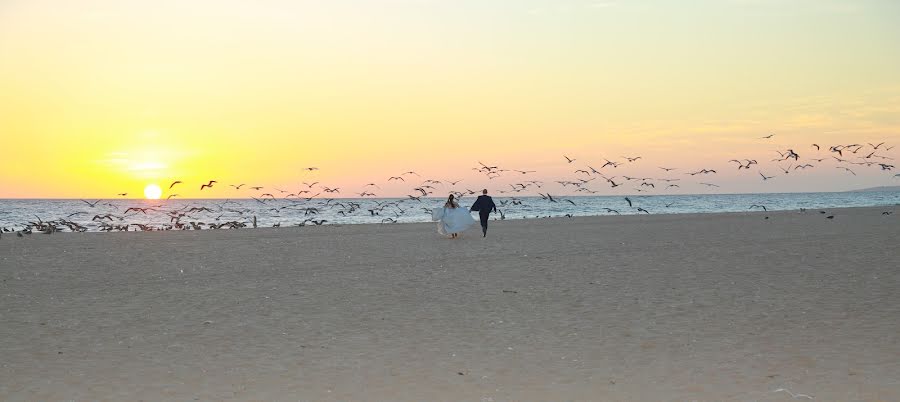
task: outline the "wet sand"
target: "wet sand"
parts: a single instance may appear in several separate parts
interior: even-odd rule
[[[223,231],[9,235],[0,237],[0,400],[493,400],[686,400],[797,401],[786,392],[809,395],[817,401],[900,400],[900,207],[832,209],[833,221],[816,211],[698,215],[613,216],[493,222],[487,239],[474,229],[451,241],[437,234],[434,224],[359,225]]]

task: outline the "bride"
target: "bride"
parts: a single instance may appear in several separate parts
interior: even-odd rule
[[[450,235],[451,238],[457,238],[459,233],[467,229],[475,223],[469,211],[465,208],[460,208],[458,203],[451,194],[448,199],[443,208],[434,208],[432,219],[438,222],[438,233],[445,235]]]

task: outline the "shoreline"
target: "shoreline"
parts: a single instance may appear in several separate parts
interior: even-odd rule
[[[889,212],[900,211],[900,204],[850,207],[808,209],[804,212],[797,209],[764,211],[754,210],[727,212],[654,213],[649,214],[635,213],[629,214],[581,215],[575,215],[571,217],[561,216],[535,217],[517,217],[505,219],[499,219],[499,213],[491,214],[491,223],[527,221],[561,221],[607,219],[645,217],[681,217],[694,219],[707,217],[756,215],[765,216],[792,214],[819,214],[819,211],[826,210],[829,214],[862,210],[881,210],[880,212],[891,211]],[[275,231],[289,229],[309,230],[315,228],[331,228],[369,226],[376,227],[414,225],[435,225],[436,222],[400,222],[389,223],[329,223],[321,225],[288,225],[280,227],[248,227],[233,229],[210,229],[196,230],[192,229],[178,230],[166,230],[158,229],[152,230],[104,231],[94,230],[82,232],[63,231],[53,232],[52,235],[129,233],[142,232],[165,232],[169,233],[182,232],[222,232],[242,230],[262,231],[267,230]],[[6,236],[15,236],[15,232],[5,232]],[[30,235],[47,235],[40,232],[35,232]],[[475,225],[469,231],[474,231],[479,228]]]

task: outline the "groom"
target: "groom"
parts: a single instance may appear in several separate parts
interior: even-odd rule
[[[487,189],[483,189],[483,195],[479,196],[470,209],[472,211],[479,211],[481,225],[483,233],[483,237],[486,237],[487,228],[488,226],[488,219],[491,212],[497,212],[496,206],[491,197],[487,195]]]

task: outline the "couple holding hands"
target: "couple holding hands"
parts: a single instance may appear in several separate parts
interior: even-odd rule
[[[483,237],[486,237],[489,216],[491,212],[496,212],[497,209],[491,197],[487,195],[487,190],[485,189],[468,211],[461,208],[452,193],[442,208],[435,208],[432,213],[432,220],[438,222],[438,232],[444,235],[448,235],[452,238],[457,238],[459,233],[467,229],[475,223],[469,211],[479,211]]]

